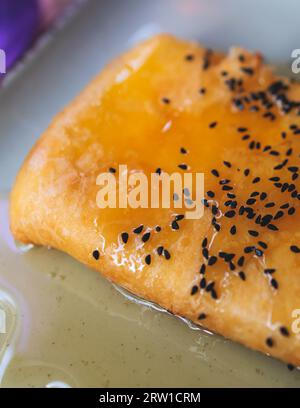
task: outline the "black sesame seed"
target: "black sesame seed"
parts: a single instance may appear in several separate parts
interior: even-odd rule
[[[157,168],[155,172],[157,173],[155,174],[161,175],[162,169],[161,168]]]
[[[227,185],[223,185],[222,188],[223,191],[230,191],[234,188],[232,187]]]
[[[291,251],[295,253],[300,253],[300,248],[299,247],[295,245],[291,245],[290,248]]]
[[[260,226],[265,226],[272,221],[273,217],[271,214],[266,214],[268,215],[263,216],[260,224],[262,225]]]
[[[258,231],[252,230],[248,230],[249,235],[256,237],[259,235]]]
[[[244,171],[244,175],[247,176],[249,175],[250,171],[249,169],[245,169]]]
[[[272,274],[276,272],[276,269],[272,268],[266,268],[268,269],[264,269],[264,273],[267,274]]]
[[[244,248],[244,252],[246,253],[250,253],[254,251],[255,247],[253,246],[248,246]]]
[[[127,232],[123,232],[121,235],[121,238],[124,244],[126,244],[128,241],[129,236]]]
[[[243,102],[241,98],[234,98],[233,97],[232,102],[234,106],[235,107],[239,110],[242,111],[244,110],[244,106]]]
[[[142,237],[142,240],[144,243],[148,241],[150,237],[150,232],[146,232]]]
[[[287,364],[287,368],[291,371],[293,371],[295,368],[296,367],[292,364]]]
[[[229,253],[222,253],[224,258],[225,262],[229,262],[232,261],[232,260],[235,256],[235,254]]]
[[[206,88],[202,87],[204,88],[199,89],[199,93],[203,95],[206,93]]]
[[[169,98],[165,97],[163,97],[162,100],[163,103],[166,104],[170,104],[170,102],[171,102]]]
[[[204,313],[200,313],[198,317],[198,320],[203,320],[207,318],[207,315]]]
[[[245,257],[243,256],[241,256],[237,262],[238,264],[238,266],[242,267],[244,264]]]
[[[132,231],[136,234],[140,234],[142,231],[144,227],[145,226],[141,225],[137,227]]]
[[[234,224],[230,229],[230,233],[233,235],[235,235],[237,231],[236,227]]]
[[[246,276],[244,272],[242,271],[241,270],[238,274],[241,280],[245,281],[246,280]]]
[[[295,212],[296,211],[294,207],[290,207],[292,208],[289,208],[288,213],[289,215],[293,215]]]
[[[157,232],[160,232],[161,230],[161,228],[158,224],[155,228],[156,233]]]
[[[217,223],[214,223],[213,225],[216,231],[219,232],[221,228],[221,225]]]
[[[207,247],[208,241],[207,237],[206,239],[205,237],[202,242],[202,248],[203,248]]]
[[[206,279],[203,277],[200,281],[200,287],[201,289],[205,289],[206,285]]]
[[[217,126],[217,122],[215,121],[214,121],[209,124],[209,128],[215,128]]]
[[[280,218],[284,215],[284,212],[280,210],[275,214],[274,219],[275,220],[276,220]]]
[[[269,336],[266,340],[266,345],[269,347],[273,347],[274,346],[274,342],[272,338],[270,337]]]
[[[262,201],[266,199],[267,197],[267,193],[263,192],[262,192],[260,196],[260,200]]]
[[[109,170],[110,173],[116,173],[116,169],[112,167],[110,167]]]
[[[206,265],[204,264],[202,264],[200,268],[200,272],[199,270],[200,274],[204,275],[206,270]]]
[[[145,261],[148,266],[149,265],[151,264],[151,256],[149,253],[147,256],[146,254]]]
[[[157,249],[157,253],[160,257],[162,254],[164,249],[163,246],[159,246]]]
[[[166,249],[163,250],[163,251],[165,259],[168,260],[172,257],[171,256],[168,250]]]
[[[202,254],[205,259],[208,259],[209,257],[209,253],[207,248],[203,248],[202,250]]]
[[[231,168],[231,166],[232,166],[230,162],[226,161],[223,161],[223,163],[226,167]]]
[[[260,257],[263,256],[263,251],[257,248],[255,248],[255,252],[256,256]]]
[[[249,149],[252,150],[255,148],[255,141],[251,141],[249,145]]]
[[[188,166],[186,164],[182,163],[183,164],[179,164],[178,167],[183,170],[187,170]]]
[[[217,215],[218,213],[218,207],[216,205],[212,205],[212,213],[213,215]]]
[[[246,74],[251,76],[252,74],[253,76],[254,72],[253,68],[249,67],[241,67],[240,70]]]
[[[216,169],[212,169],[214,170],[211,170],[211,172],[215,177],[219,177],[219,173]]]
[[[212,191],[208,191],[207,194],[210,198],[214,198],[215,197],[215,193]]]
[[[203,70],[207,70],[209,68],[210,64],[210,58],[209,58],[211,54],[211,50],[207,50],[206,54],[204,55],[203,60],[202,68]]]
[[[291,192],[295,190],[296,186],[292,183],[291,183],[288,188],[288,191]]]
[[[206,287],[206,292],[209,292],[214,288],[215,282],[211,281],[213,282],[210,282]]]
[[[171,224],[172,231],[173,230],[178,230],[179,229],[179,225],[177,221],[175,220],[173,220]]]
[[[185,60],[188,61],[193,61],[195,59],[195,55],[193,54],[188,54],[185,56]]]
[[[209,204],[206,198],[203,198],[201,201],[204,206],[208,208],[209,206]]]
[[[282,209],[287,209],[289,207],[289,203],[286,203],[282,205],[279,207]]]
[[[93,256],[95,260],[99,260],[100,256],[100,254],[98,250],[94,250],[92,254],[92,256]]]
[[[211,256],[208,260],[208,265],[210,266],[214,265],[217,261],[217,257],[215,256]]]
[[[255,177],[252,182],[254,184],[259,182],[260,181],[260,177]]]
[[[279,287],[277,280],[274,278],[272,278],[270,282],[271,286],[275,289],[278,289],[278,285]]]
[[[212,289],[210,292],[212,298],[215,300],[218,298],[217,295],[217,293],[215,289]]]
[[[290,336],[289,335],[289,330],[286,328],[288,327],[282,326],[279,328],[281,334],[286,337]]]
[[[241,133],[248,131],[249,130],[245,127],[239,127],[238,126],[237,131]]]
[[[265,203],[265,208],[271,208],[275,206],[275,203],[274,202],[270,202],[266,204]]]
[[[180,148],[180,153],[183,154],[187,154],[187,150],[183,147]]]
[[[187,188],[183,188],[183,190],[182,190],[184,195],[188,197],[190,196],[190,190]]]
[[[194,285],[191,290],[191,295],[193,295],[197,293],[198,291],[198,286],[196,285]]]
[[[291,156],[293,152],[293,149],[291,147],[286,151],[285,155],[286,153],[286,156]]]
[[[267,249],[268,247],[266,243],[262,241],[258,241],[258,245],[260,245],[263,249]]]
[[[225,185],[229,183],[231,181],[228,179],[223,179],[219,181],[220,186],[221,185]]]
[[[236,214],[237,213],[233,210],[230,210],[226,212],[225,213],[224,215],[228,218],[233,218]]]

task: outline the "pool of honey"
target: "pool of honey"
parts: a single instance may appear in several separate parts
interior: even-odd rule
[[[0,335],[0,383],[2,387],[56,387],[171,386],[300,386],[300,373],[296,370],[290,372],[283,363],[207,332],[163,311],[157,307],[134,297],[113,285],[96,272],[90,270],[63,253],[45,248],[20,247],[14,242],[8,228],[8,196],[2,193],[0,203],[0,309],[2,320]]]

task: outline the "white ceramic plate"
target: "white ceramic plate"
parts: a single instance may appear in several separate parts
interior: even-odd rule
[[[53,250],[20,248],[15,245],[9,233],[7,222],[7,196],[17,171],[29,149],[57,112],[114,56],[138,41],[158,32],[165,31],[184,37],[198,40],[209,46],[225,49],[234,44],[260,50],[272,61],[289,65],[292,48],[300,48],[300,26],[298,20],[300,5],[296,0],[285,1],[197,0],[113,0],[107,1],[91,0],[73,20],[42,49],[37,50],[0,93],[0,308],[6,315],[6,334],[0,334],[0,382],[3,387],[30,386],[67,387],[138,386],[300,386],[300,372],[289,372],[284,364],[219,337],[191,328],[181,320],[128,299],[98,274],[89,270],[67,256]]]

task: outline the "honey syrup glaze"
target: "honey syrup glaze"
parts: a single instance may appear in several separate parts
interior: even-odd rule
[[[104,70],[62,114],[57,117],[32,151],[21,170],[12,192],[11,209],[11,226],[15,237],[21,241],[54,247],[70,254],[128,290],[196,323],[246,345],[278,357],[288,363],[299,364],[300,354],[299,334],[292,331],[293,311],[299,309],[300,288],[299,284],[300,240],[298,229],[300,194],[298,159],[300,151],[299,86],[286,79],[274,76],[271,69],[263,64],[261,55],[234,47],[226,56],[190,42],[181,41],[168,35],[159,35],[138,46]],[[98,188],[96,180],[99,173],[115,168],[126,163],[130,172],[142,172],[145,176],[160,169],[165,173],[193,171],[205,174],[204,216],[199,220],[178,219],[173,209],[98,208],[95,201]]]

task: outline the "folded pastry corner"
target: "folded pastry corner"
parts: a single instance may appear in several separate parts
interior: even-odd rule
[[[204,48],[193,42],[182,41],[168,35],[159,35],[137,46],[108,65],[64,111],[58,115],[33,148],[20,170],[11,194],[10,215],[12,234],[21,242],[54,247],[69,254],[135,294],[151,301],[212,331],[295,365],[300,366],[300,337],[295,319],[300,308],[300,251],[299,209],[300,187],[298,172],[300,148],[300,87],[288,79],[276,77],[259,54],[233,47],[227,55]],[[138,172],[148,175],[154,172],[202,172],[205,180],[204,215],[199,219],[185,219],[176,208],[98,208],[96,199],[99,188],[96,182],[98,174],[109,171],[117,176],[120,164],[126,165],[131,173]]]

